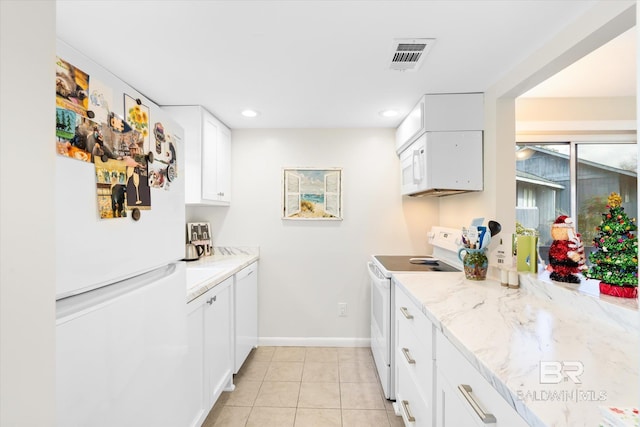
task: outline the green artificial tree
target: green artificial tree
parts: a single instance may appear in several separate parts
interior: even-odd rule
[[[635,220],[628,217],[621,205],[622,199],[617,193],[611,193],[608,199],[608,213],[603,213],[600,226],[596,227],[596,234],[593,240],[594,246],[597,250],[590,254],[589,259],[592,265],[585,274],[588,278],[600,280],[600,293],[622,297],[637,298],[638,274],[638,251]]]

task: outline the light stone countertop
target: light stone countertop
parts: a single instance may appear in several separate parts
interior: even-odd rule
[[[538,277],[520,273],[521,289],[509,289],[492,280],[478,282],[465,280],[463,273],[432,273],[425,274],[407,273],[394,275],[395,279],[440,331],[523,418],[530,426],[598,426],[602,417],[598,406],[637,407],[639,399],[639,384],[638,361],[640,355],[637,302],[607,305],[606,299],[597,300],[553,283],[545,283],[544,272]],[[540,361],[581,362],[585,368],[578,385],[569,379],[558,384],[543,384],[540,380]]]
[[[259,248],[255,247],[214,247],[214,255],[203,257],[195,261],[186,261],[186,268],[187,280],[186,291],[186,302],[188,303],[195,299],[228,278],[259,259]]]

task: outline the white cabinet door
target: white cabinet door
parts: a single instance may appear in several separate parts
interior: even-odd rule
[[[433,338],[433,325],[423,312],[395,282],[395,316],[396,338],[395,346],[396,382],[396,405],[407,426],[420,427],[418,426],[432,427],[435,418],[434,411],[434,388],[435,376]]]
[[[200,426],[208,414],[209,408],[206,406],[209,400],[205,398],[204,367],[204,314],[206,305],[204,300],[200,301],[197,300],[187,304],[188,357],[186,375],[186,381],[189,386],[187,392],[191,417],[190,427]]]
[[[218,199],[219,195],[218,184],[218,173],[217,169],[218,157],[218,124],[213,117],[203,112],[202,135],[202,199],[214,201]]]
[[[437,404],[437,427],[463,426],[527,427],[527,423],[505,399],[451,343],[441,332],[436,332],[437,390],[436,394]]]
[[[230,277],[204,294],[204,359],[205,396],[207,400],[207,408],[211,408],[222,392],[232,381],[232,327],[231,323],[232,307],[232,293],[233,277]]]
[[[224,203],[230,203],[231,197],[230,185],[231,169],[231,134],[229,129],[225,126],[221,124],[218,127],[217,150],[216,168],[217,174],[217,201]]]
[[[230,205],[230,176],[231,172],[230,157],[231,139],[230,130],[210,113],[200,106],[168,106],[163,108],[184,128],[185,144],[185,204],[190,205]]]
[[[484,129],[484,97],[482,93],[458,93],[456,94],[432,94],[424,96],[424,130],[433,132],[442,131],[453,131],[480,130]]]
[[[396,405],[399,413],[407,427],[431,427],[433,424],[433,402],[425,400],[424,396],[420,392],[416,382],[416,378],[409,371],[408,364],[402,360],[402,353],[398,351],[397,357],[396,373],[398,388],[396,392]],[[458,427],[469,427],[469,425],[459,423]]]
[[[230,150],[231,139],[229,129],[220,122],[213,116],[203,109],[202,117],[202,199],[210,204],[227,205],[230,203],[230,161],[231,163]]]
[[[437,415],[436,427],[458,427],[462,426],[469,427],[482,426],[483,424],[480,420],[477,415],[471,412],[471,406],[460,398],[460,392],[451,386],[445,376],[438,371],[436,398],[437,404],[436,416]],[[496,425],[490,423],[487,425]]]
[[[236,274],[234,287],[235,293],[235,352],[234,373],[237,373],[249,354],[252,348],[257,347],[258,335],[258,320],[257,316],[258,304],[258,266],[257,262],[245,268]]]

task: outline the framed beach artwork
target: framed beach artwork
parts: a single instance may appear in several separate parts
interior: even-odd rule
[[[342,220],[342,168],[283,168],[283,219],[302,220]]]

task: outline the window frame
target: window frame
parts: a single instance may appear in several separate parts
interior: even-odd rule
[[[600,133],[561,135],[517,135],[516,140],[516,146],[538,145],[567,145],[569,149],[570,209],[570,216],[575,220],[576,231],[581,224],[578,224],[577,199],[577,178],[578,157],[577,149],[578,145],[597,144],[637,144],[637,134],[628,132],[615,132],[611,133]]]

